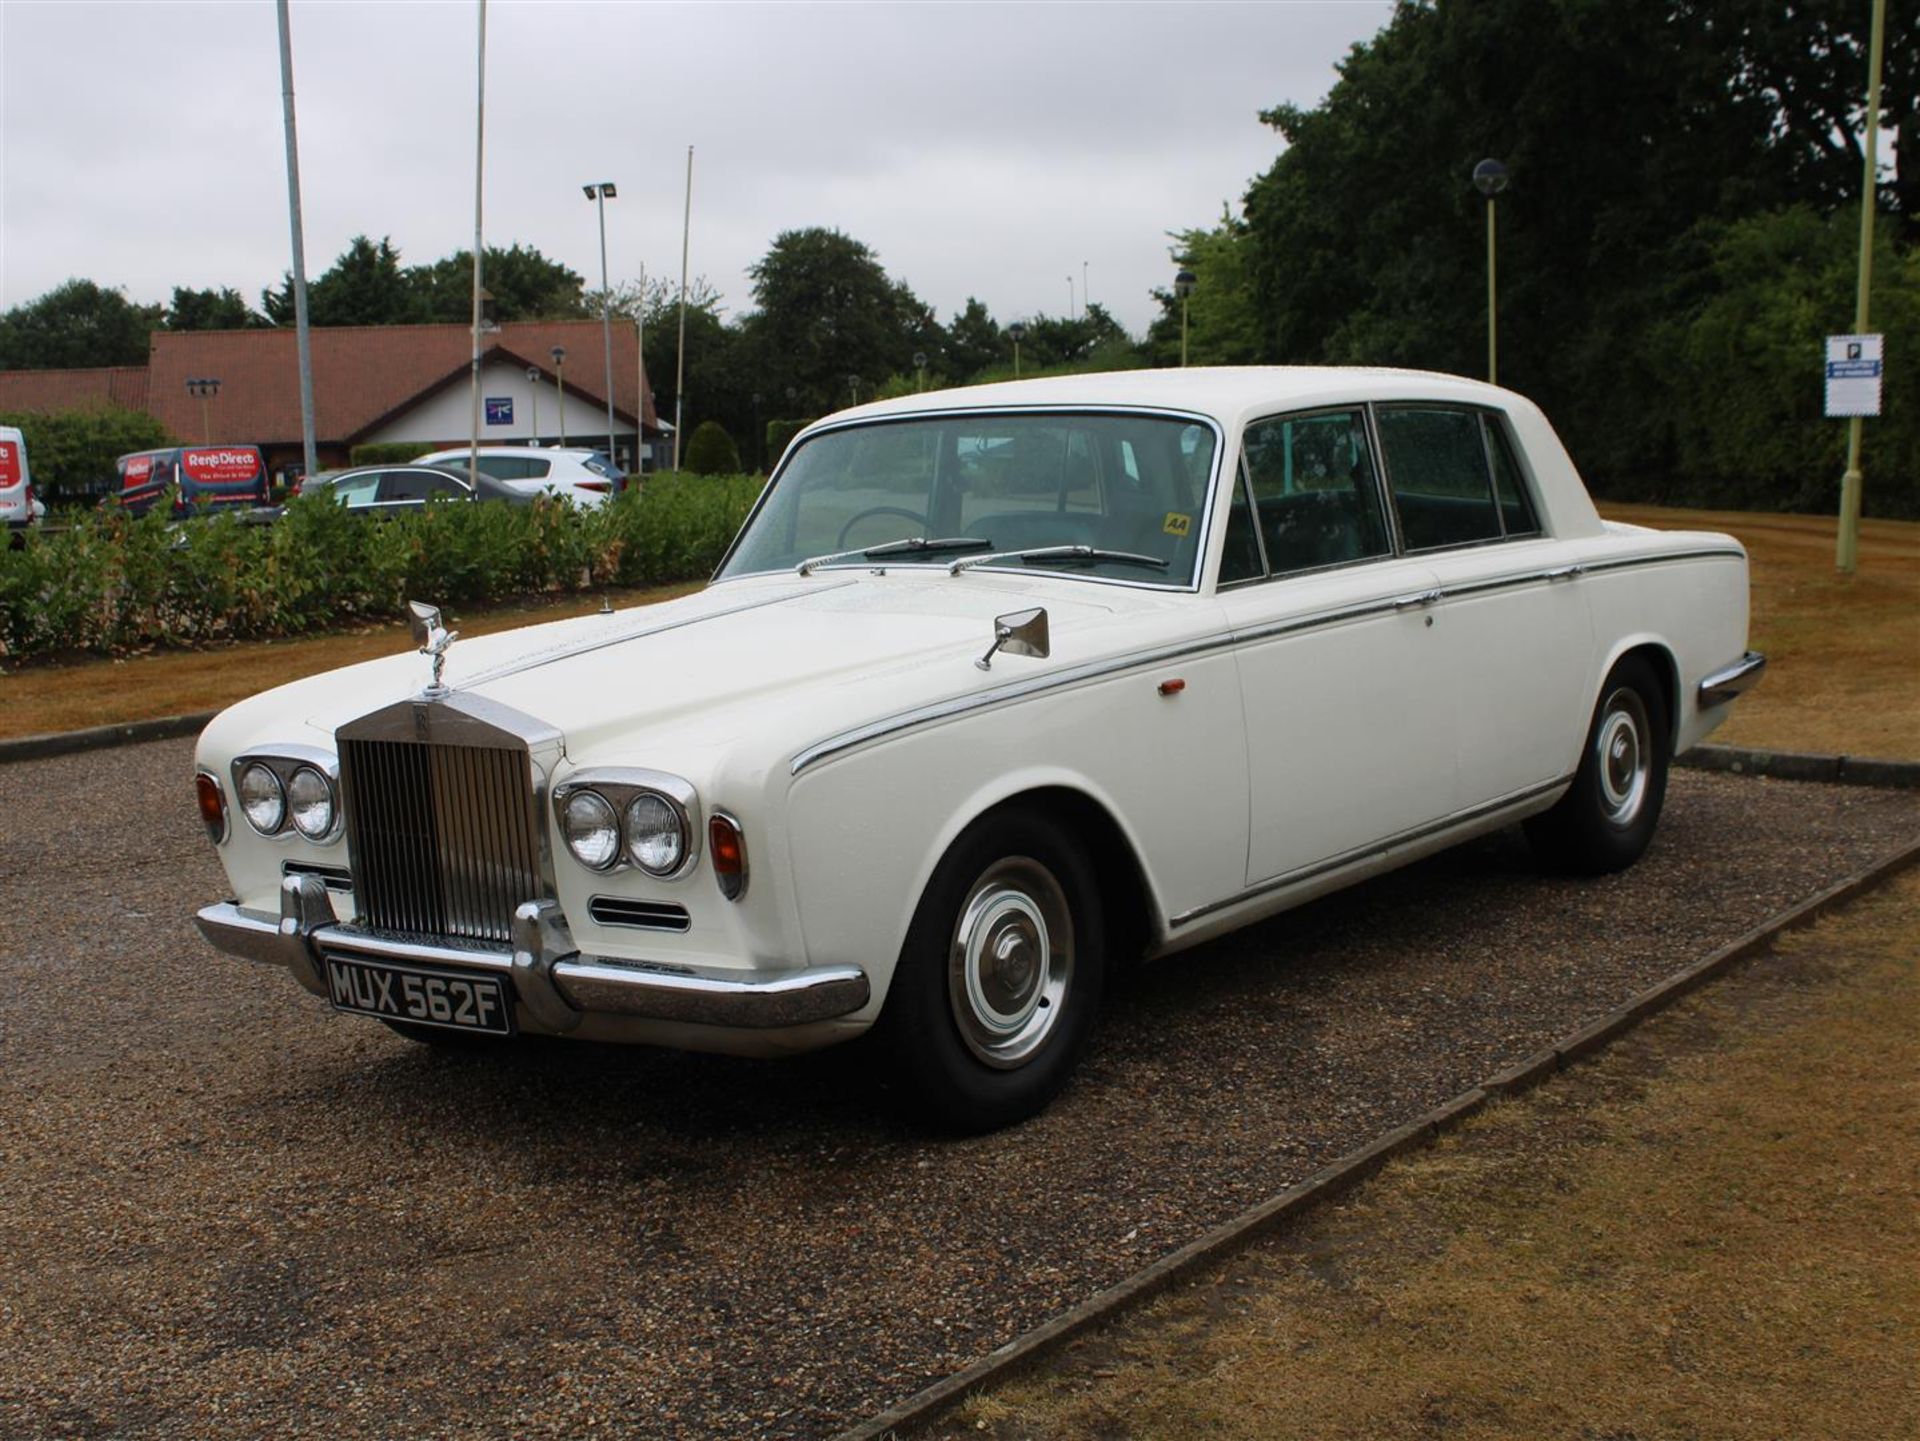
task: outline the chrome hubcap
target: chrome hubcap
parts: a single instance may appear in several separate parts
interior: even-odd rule
[[[1652,765],[1649,722],[1645,707],[1638,693],[1625,687],[1608,695],[1594,741],[1602,810],[1607,821],[1622,828],[1633,823],[1645,803]]]
[[[950,947],[949,998],[960,1034],[973,1055],[988,1065],[1007,1070],[1024,1062],[1038,1050],[1059,1020],[1072,973],[1074,942],[1071,914],[1058,881],[1046,867],[1027,857],[1009,857],[996,862],[975,882],[962,905]]]

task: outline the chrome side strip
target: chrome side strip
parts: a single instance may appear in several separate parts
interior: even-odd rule
[[[1381,598],[1085,664],[1040,677],[917,707],[825,738],[796,753],[789,770],[795,777],[811,766],[853,748],[899,732],[1096,679],[1176,659],[1342,623],[1382,613],[1431,606],[1452,598],[1583,576],[1597,572],[1709,557],[1741,558],[1742,553],[1725,547],[1545,568],[1441,589]]]
[[[1697,691],[1698,704],[1702,707],[1716,706],[1730,701],[1757,685],[1766,667],[1766,658],[1762,653],[1747,651],[1741,660],[1710,673],[1700,681]]]
[[[1288,887],[1303,884],[1335,871],[1373,859],[1384,857],[1394,850],[1472,823],[1505,809],[1516,807],[1569,785],[1574,773],[1569,774],[1427,825],[1413,828],[1244,888],[1240,892],[1171,917],[1168,925],[1173,930],[1212,914]]]

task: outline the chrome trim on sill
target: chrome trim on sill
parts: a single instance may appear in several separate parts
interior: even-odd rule
[[[1481,806],[1420,827],[1413,828],[1249,886],[1232,895],[1169,918],[1169,929],[1177,929],[1201,918],[1285,888],[1305,883],[1349,866],[1384,857],[1396,849],[1416,843],[1568,786],[1574,778],[1574,772],[1560,778],[1517,792]]]
[[[1748,650],[1741,660],[1710,673],[1700,681],[1697,690],[1697,702],[1700,707],[1715,706],[1729,702],[1757,685],[1763,675],[1767,662],[1763,654]]]
[[[757,1030],[793,1026],[842,1017],[866,1005],[872,992],[865,971],[856,965],[828,965],[766,974],[641,962],[585,954],[573,949],[564,918],[554,901],[526,902],[515,913],[513,950],[472,942],[376,930],[336,920],[323,881],[312,875],[285,878],[280,919],[227,902],[204,907],[195,918],[202,935],[217,948],[244,959],[285,966],[313,993],[325,996],[319,963],[327,953],[486,971],[510,977],[518,1002],[542,1027],[564,1035],[590,1013]]]

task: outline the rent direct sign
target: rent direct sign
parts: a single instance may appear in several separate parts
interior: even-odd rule
[[[1825,372],[1825,414],[1829,417],[1880,416],[1883,373],[1883,336],[1876,334],[1827,336]]]
[[[0,489],[10,488],[19,482],[21,472],[17,450],[12,441],[0,441]]]
[[[487,425],[511,425],[513,421],[513,397],[487,397],[485,401],[485,416]]]
[[[262,467],[259,454],[251,448],[186,449],[182,454],[182,465],[187,475],[195,481],[214,484],[243,482],[253,479]]]

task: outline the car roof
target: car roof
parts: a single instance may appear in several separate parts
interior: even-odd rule
[[[1463,377],[1409,369],[1346,367],[1271,366],[1267,367],[1214,367],[1096,372],[985,384],[883,400],[837,412],[815,425],[932,412],[1008,407],[1142,407],[1191,412],[1212,417],[1228,426],[1281,411],[1372,400],[1427,399],[1531,409],[1531,404],[1513,392]]]

